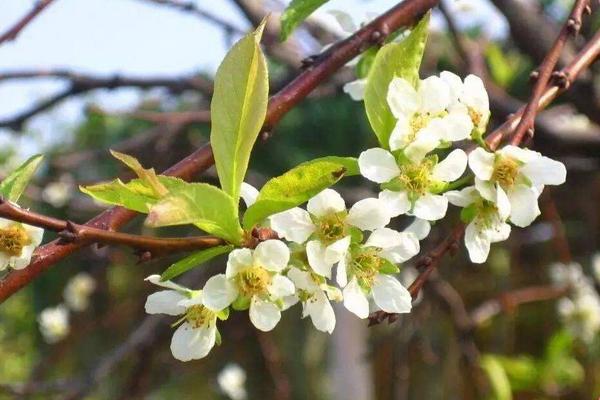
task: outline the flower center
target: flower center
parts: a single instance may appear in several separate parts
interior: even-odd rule
[[[411,118],[409,124],[411,133],[410,133],[408,141],[411,142],[415,139],[418,132],[422,129],[430,122],[431,118],[430,114],[424,113],[415,113]]]
[[[400,166],[400,175],[396,178],[403,188],[413,197],[418,197],[424,195],[428,190],[431,184],[431,180],[430,179],[432,164],[430,160],[426,160],[419,164],[408,164]]]
[[[251,297],[255,295],[263,295],[268,293],[268,287],[270,286],[272,279],[271,274],[265,268],[258,266],[253,266],[239,272],[237,276],[237,282],[240,293],[246,297]]]
[[[31,243],[31,241],[26,232],[24,228],[18,224],[15,224],[0,230],[0,251],[10,256],[20,256],[22,252],[23,247]]]
[[[512,188],[514,185],[519,173],[519,169],[520,165],[517,161],[511,158],[507,157],[500,157],[495,163],[493,172],[492,176],[492,180],[499,183],[503,188],[508,189]]]
[[[348,227],[345,223],[346,211],[341,211],[343,212],[334,213],[321,217],[316,221],[317,231],[317,236],[322,243],[328,245],[347,236]]]
[[[482,122],[483,116],[483,115],[471,107],[467,107],[467,110],[470,117],[475,127],[479,127],[480,123]]]
[[[206,325],[210,325],[215,319],[216,315],[214,312],[202,305],[193,305],[186,310],[185,318],[190,325],[195,328],[199,328]]]
[[[366,289],[370,289],[383,263],[382,259],[378,254],[378,249],[371,247],[369,248],[365,248],[355,255],[352,260],[351,266],[353,274],[357,277],[358,282],[360,286]]]

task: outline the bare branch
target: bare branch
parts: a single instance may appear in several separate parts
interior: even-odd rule
[[[11,41],[15,40],[22,30],[50,5],[56,0],[38,0],[32,9],[17,22],[14,26],[10,28],[4,33],[0,37],[0,44],[6,41]]]

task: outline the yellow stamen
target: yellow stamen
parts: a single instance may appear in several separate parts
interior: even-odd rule
[[[253,266],[239,272],[236,278],[239,290],[242,295],[246,297],[251,297],[255,295],[264,295],[268,293],[268,288],[272,281],[272,276],[267,270],[259,266]]]
[[[492,176],[492,181],[498,182],[504,189],[509,189],[513,187],[518,176],[520,164],[517,161],[509,157],[501,157],[496,160],[494,166],[494,170]]]
[[[23,227],[19,224],[14,224],[0,230],[0,251],[10,256],[20,256],[24,247],[31,244],[31,240]]]

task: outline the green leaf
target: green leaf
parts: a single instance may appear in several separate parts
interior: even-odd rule
[[[232,308],[235,310],[240,311],[244,311],[250,308],[251,299],[240,294],[232,304]]]
[[[31,157],[4,179],[0,184],[0,195],[6,200],[16,203],[19,199],[33,175],[39,166],[43,158],[43,155],[36,155]]]
[[[146,225],[153,227],[193,224],[206,232],[215,235],[235,244],[240,244],[243,233],[239,224],[236,205],[230,195],[215,187],[204,183],[188,183],[184,186],[171,192],[165,197],[152,206],[146,221]]]
[[[497,356],[496,358],[502,366],[511,385],[512,390],[533,390],[537,388],[539,382],[540,372],[540,365],[536,360],[529,356],[521,355],[523,356],[507,357]]]
[[[387,100],[388,87],[393,78],[397,76],[406,79],[416,87],[419,79],[418,71],[421,63],[427,38],[429,21],[429,12],[415,27],[407,37],[400,42],[388,43],[379,50],[375,58],[368,74],[364,100],[366,112],[370,123],[382,147],[389,148],[389,137],[395,125],[396,121],[388,105]]]
[[[336,183],[349,172],[354,175],[358,170],[355,159],[340,157],[327,157],[316,159],[299,165],[283,174],[268,181],[260,191],[255,203],[246,210],[243,220],[244,229],[249,229],[271,215],[292,208],[305,202],[323,190]]]
[[[167,191],[166,187],[161,183],[153,168],[149,169],[144,169],[137,159],[133,157],[126,154],[111,150],[110,149],[111,154],[126,165],[135,172],[137,176],[149,186],[157,197],[161,197],[166,195]]]
[[[87,186],[80,186],[80,190],[98,201],[108,204],[121,206],[141,213],[148,213],[150,207],[156,203],[162,196],[158,196],[148,183],[139,179],[134,179],[127,183],[123,183],[120,179],[116,179],[110,182]],[[166,188],[167,192],[181,189],[188,183],[176,177],[162,176],[158,175],[158,181]]]
[[[210,139],[214,155],[216,168],[223,191],[231,196],[237,211],[240,187],[246,173],[252,148],[264,123],[266,113],[268,97],[268,72],[265,58],[260,48],[259,43],[266,20],[261,23],[256,31],[249,34],[236,43],[226,56],[216,72],[213,98],[211,104],[212,125]]]
[[[512,392],[510,383],[505,371],[501,363],[496,356],[490,355],[485,355],[481,357],[480,363],[483,370],[485,371],[490,382],[494,393],[493,400],[512,400]]]
[[[398,266],[386,259],[382,258],[382,265],[380,268],[380,273],[387,274],[395,274],[401,271],[398,267]]]
[[[296,28],[300,24],[317,9],[329,0],[292,0],[281,16],[281,31],[280,35],[282,41],[285,41]]]
[[[365,78],[367,77],[372,66],[379,49],[376,47],[371,47],[361,55],[359,60],[355,68],[356,74],[358,78]]]
[[[233,246],[229,245],[224,245],[201,250],[190,255],[178,261],[165,270],[161,276],[160,280],[164,282],[165,281],[170,280],[186,272],[191,269],[204,263],[215,257],[233,250]]]

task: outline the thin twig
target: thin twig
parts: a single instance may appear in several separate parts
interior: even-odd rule
[[[36,17],[56,0],[38,0],[32,9],[25,15],[13,26],[0,36],[0,44],[6,41],[14,41],[17,37],[26,26],[33,21],[35,17]]]

